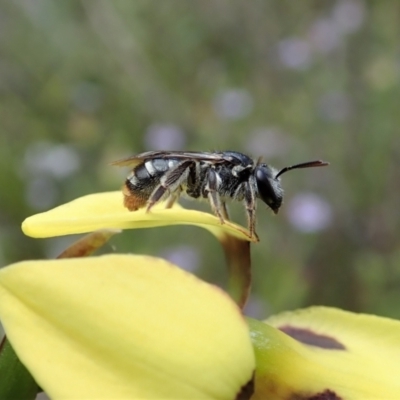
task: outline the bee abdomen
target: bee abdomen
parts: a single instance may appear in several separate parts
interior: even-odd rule
[[[148,197],[143,191],[143,190],[136,186],[132,185],[129,179],[127,179],[125,184],[122,189],[124,197],[124,206],[130,211],[135,211],[145,206],[147,202]]]
[[[170,169],[175,166],[179,161],[171,159],[166,160],[162,159],[155,159],[153,160],[149,160],[136,166],[128,177],[123,188],[124,202],[125,207],[131,211],[135,211],[146,206],[148,200],[154,190],[160,183],[161,177]]]

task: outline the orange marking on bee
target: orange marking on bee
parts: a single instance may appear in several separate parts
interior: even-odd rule
[[[140,192],[135,193],[130,190],[125,184],[122,188],[122,190],[124,197],[124,201],[123,203],[126,208],[130,211],[136,211],[145,206],[147,202],[146,198],[142,196]]]

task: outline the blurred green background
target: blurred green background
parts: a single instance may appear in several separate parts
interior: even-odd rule
[[[0,265],[22,260],[54,257],[76,238],[68,237],[40,240],[24,237],[19,227],[24,218],[85,194],[120,189],[128,170],[108,166],[111,161],[147,150],[236,150],[266,160],[278,169],[299,162],[322,158],[332,164],[327,168],[292,171],[282,178],[286,200],[277,218],[259,202],[258,231],[261,241],[252,247],[254,286],[247,312],[257,317],[312,304],[323,304],[400,318],[400,167],[400,1],[309,1],[165,0],[81,0],[6,0],[0,2]],[[198,228],[186,226],[126,232],[113,239],[104,251],[131,252],[163,256],[210,281],[223,285],[226,280],[223,252],[213,237]],[[236,221],[246,222],[241,204],[231,205]],[[188,207],[208,209],[207,204],[185,203]]]

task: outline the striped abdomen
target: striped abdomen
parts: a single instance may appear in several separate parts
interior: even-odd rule
[[[149,160],[135,167],[132,172],[128,177],[123,188],[124,200],[124,205],[131,211],[135,211],[145,206],[150,196],[154,190],[160,183],[160,179],[167,171],[175,166],[179,161],[175,159],[155,159],[153,160]]]

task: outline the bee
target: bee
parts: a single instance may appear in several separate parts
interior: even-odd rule
[[[211,152],[163,151],[149,151],[112,163],[112,165],[133,167],[132,171],[127,178],[123,187],[124,205],[128,210],[133,211],[146,207],[148,213],[155,204],[166,199],[166,207],[170,208],[182,194],[194,199],[204,199],[208,200],[214,213],[220,219],[221,225],[229,218],[226,202],[230,200],[243,201],[246,210],[248,222],[248,227],[251,237],[256,237],[256,200],[260,199],[277,215],[283,200],[283,191],[280,181],[280,176],[284,173],[293,169],[326,166],[326,162],[319,160],[302,163],[283,168],[279,172],[272,167],[258,160],[254,160],[246,155],[235,151]]]

